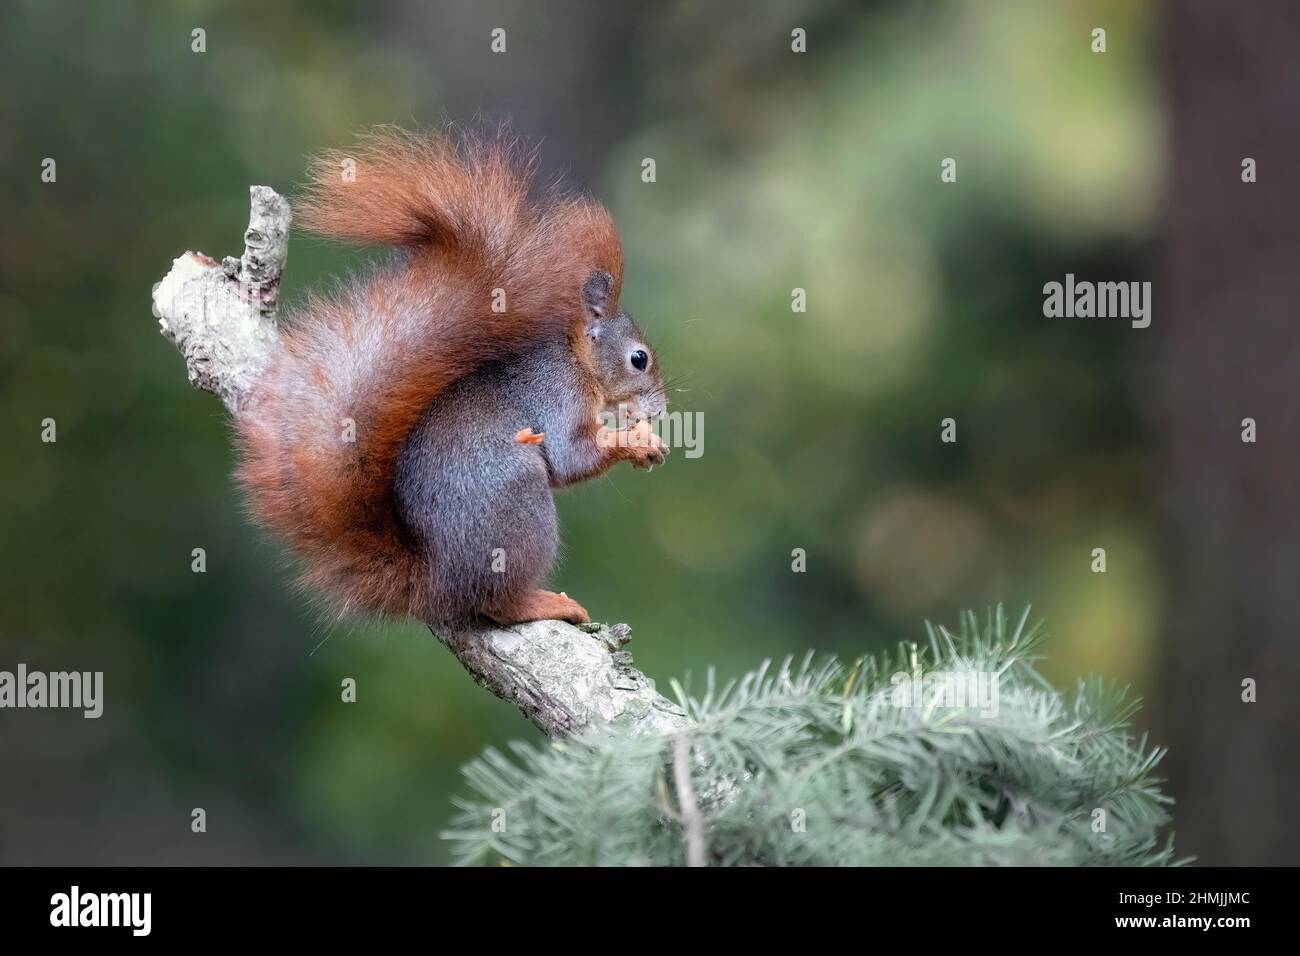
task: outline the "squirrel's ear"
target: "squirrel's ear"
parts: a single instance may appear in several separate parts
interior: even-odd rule
[[[613,286],[612,276],[606,271],[596,271],[591,274],[582,287],[581,296],[585,313],[584,318],[586,334],[594,339],[598,336],[600,323],[605,316]]]

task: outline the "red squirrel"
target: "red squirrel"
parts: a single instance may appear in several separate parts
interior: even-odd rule
[[[531,167],[508,141],[381,130],[363,137],[356,150],[326,152],[314,162],[296,214],[309,230],[327,238],[400,247],[394,261],[328,295],[313,295],[288,323],[272,365],[254,387],[238,424],[241,481],[253,517],[287,540],[304,564],[303,583],[323,594],[335,611],[415,616],[439,628],[550,619],[584,623],[588,612],[573,599],[538,587],[554,561],[559,542],[552,490],[599,475],[621,460],[645,469],[663,462],[668,451],[646,424],[666,410],[666,394],[653,351],[635,322],[619,305],[623,263],[620,239],[608,211],[590,200],[553,192],[539,197],[531,193]],[[616,432],[600,419],[610,415],[634,427]]]

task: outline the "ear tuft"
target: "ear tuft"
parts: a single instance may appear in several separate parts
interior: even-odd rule
[[[605,271],[595,271],[584,283],[581,294],[582,301],[589,318],[600,318],[604,316],[613,290],[613,280],[611,274]]]

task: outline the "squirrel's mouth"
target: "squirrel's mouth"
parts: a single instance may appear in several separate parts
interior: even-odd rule
[[[663,417],[666,412],[667,404],[666,396],[662,392],[658,392],[643,400],[638,400],[638,406],[643,418],[652,421]]]
[[[646,402],[639,396],[634,396],[627,399],[606,404],[604,415],[616,421],[618,429],[624,429],[644,420],[650,421],[662,416],[665,410],[663,401],[653,397]]]

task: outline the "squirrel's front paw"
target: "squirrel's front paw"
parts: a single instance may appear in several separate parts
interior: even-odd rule
[[[625,430],[614,430],[603,426],[598,429],[596,439],[599,446],[612,450],[616,457],[628,460],[637,468],[649,470],[653,466],[664,462],[668,453],[668,448],[654,432],[648,421],[640,421]]]
[[[627,437],[627,447],[630,453],[629,458],[633,467],[649,471],[653,466],[663,464],[669,451],[668,447],[654,431],[649,422],[642,420],[633,425],[624,433]]]

